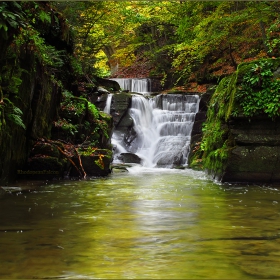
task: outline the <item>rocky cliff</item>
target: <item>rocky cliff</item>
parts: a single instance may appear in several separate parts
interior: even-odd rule
[[[78,177],[106,175],[110,172],[110,165],[112,157],[110,138],[113,123],[110,116],[98,111],[93,103],[101,94],[101,82],[84,76],[80,69],[73,53],[73,39],[71,31],[64,17],[52,8],[48,2],[0,2],[1,12],[0,18],[2,26],[0,32],[0,128],[0,184],[7,184],[17,179],[42,179],[61,178],[68,175]]]
[[[190,167],[203,168],[214,178],[226,182],[244,182],[275,183],[280,181],[280,164],[279,160],[280,152],[280,82],[279,77],[280,59],[265,59],[248,63],[241,64],[235,73],[223,79],[211,94],[211,98],[207,107],[207,117],[202,129],[198,128],[198,136],[194,135],[192,148],[193,150],[190,160]],[[195,142],[196,136],[199,140]],[[202,135],[202,139],[198,137]]]

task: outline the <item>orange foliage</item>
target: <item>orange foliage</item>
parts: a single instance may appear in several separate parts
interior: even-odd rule
[[[190,82],[192,83],[188,83],[185,87],[185,90],[188,92],[195,92],[202,93],[206,92],[207,86],[207,84],[203,84],[199,85],[199,84],[195,82]]]

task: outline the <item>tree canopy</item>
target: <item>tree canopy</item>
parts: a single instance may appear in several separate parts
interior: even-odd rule
[[[72,1],[48,2],[65,17],[74,35],[74,53],[80,64],[83,71],[88,74],[96,74],[102,76],[133,76],[137,77],[152,76],[160,77],[163,83],[168,79],[172,84],[201,83],[209,83],[217,81],[220,77],[233,72],[239,63],[262,57],[279,56],[280,32],[280,22],[279,17],[280,3],[271,1],[200,1],[183,1],[172,0],[168,1]],[[19,2],[14,2],[14,11],[5,12],[5,5],[2,5],[0,26],[0,30],[4,36],[7,29],[3,22],[4,18],[13,29],[20,24],[20,7]],[[51,17],[41,9],[38,13],[39,20],[52,22]]]

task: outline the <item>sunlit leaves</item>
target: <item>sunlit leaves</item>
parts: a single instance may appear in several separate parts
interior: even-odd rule
[[[277,53],[279,26],[278,17],[280,4],[276,2],[242,1],[178,1],[87,1],[61,2],[57,4],[66,15],[76,32],[76,51],[84,65],[101,67],[100,58],[101,51],[106,53],[108,62],[113,61],[120,66],[127,66],[133,63],[136,57],[141,56],[150,61],[158,73],[166,74],[164,68],[177,73],[182,79],[186,79],[189,74],[206,62],[217,65],[219,60],[226,64],[225,68],[234,70],[237,64],[252,56],[261,57],[265,55]]]
[[[198,63],[193,64],[193,70],[200,66],[199,62],[204,63],[210,60],[214,64],[216,60],[222,57],[227,58],[226,63],[235,67],[239,63],[250,56],[263,57],[264,52],[268,55],[268,51],[272,53],[276,52],[279,42],[275,33],[269,33],[267,32],[273,29],[279,32],[279,27],[274,25],[279,14],[279,3],[269,2],[250,2],[224,1],[222,2],[184,2],[181,6],[181,14],[178,10],[179,20],[179,25],[176,32],[180,44],[174,48],[175,59],[172,64],[177,72],[181,72],[181,76],[187,72],[191,72],[190,68],[190,64],[197,60]],[[273,39],[268,35],[273,34]],[[268,27],[271,25],[277,28]],[[183,72],[180,71],[183,67]]]

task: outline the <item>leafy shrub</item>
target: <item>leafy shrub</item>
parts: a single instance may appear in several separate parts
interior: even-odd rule
[[[280,80],[274,77],[273,72],[275,68],[271,60],[265,60],[257,62],[244,76],[243,80],[239,88],[236,98],[237,102],[240,104],[243,115],[250,117],[262,114],[265,114],[272,118],[280,116]]]

